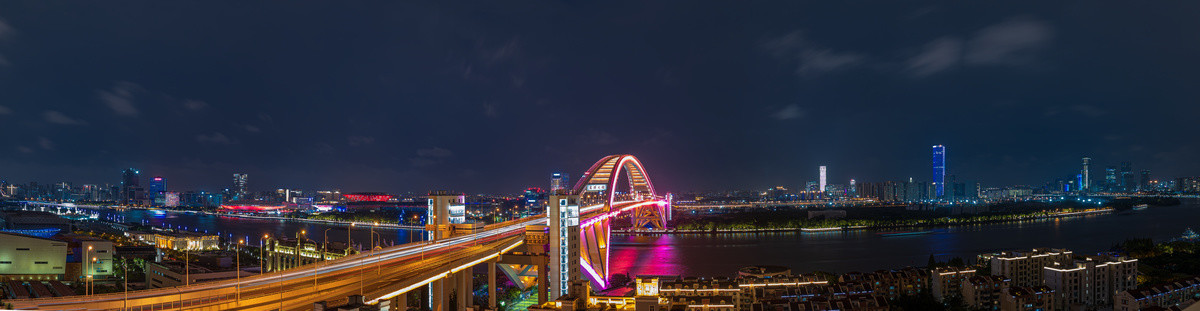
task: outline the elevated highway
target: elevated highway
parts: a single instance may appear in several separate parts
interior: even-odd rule
[[[664,226],[669,205],[654,193],[653,187],[637,159],[627,154],[604,157],[583,176],[572,192],[552,196],[550,210],[561,211],[549,216],[544,214],[481,227],[469,227],[473,232],[442,235],[447,219],[455,217],[442,204],[448,202],[462,204],[461,197],[430,195],[431,214],[437,205],[438,224],[431,224],[430,234],[438,236],[432,241],[404,244],[273,273],[177,287],[97,295],[29,299],[5,301],[22,310],[311,310],[315,302],[326,302],[332,305],[344,303],[349,295],[362,295],[369,304],[390,300],[427,285],[433,311],[448,310],[448,290],[443,286],[444,280],[451,279],[451,287],[458,286],[459,301],[470,301],[470,273],[463,271],[487,262],[493,282],[497,258],[524,243],[527,225],[544,231],[538,245],[562,250],[541,253],[546,263],[535,265],[550,272],[554,291],[541,286],[555,298],[567,285],[564,281],[589,280],[603,288],[607,288],[610,222],[627,213],[636,226]],[[626,171],[630,191],[615,191],[622,171]],[[460,303],[458,309],[463,310],[466,304]],[[588,274],[578,272],[581,266]]]

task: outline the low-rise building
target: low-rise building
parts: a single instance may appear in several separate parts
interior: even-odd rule
[[[195,251],[214,250],[220,248],[218,236],[209,234],[186,231],[179,231],[162,231],[144,232],[136,231],[126,232],[126,236],[163,249],[168,249],[180,251]]]
[[[332,260],[358,253],[345,243],[337,243],[333,242],[324,244],[308,239],[302,239],[289,238],[287,239],[274,239],[268,240],[265,246],[266,267],[267,271],[275,271],[284,270],[326,260]]]
[[[7,280],[62,280],[66,270],[67,248],[67,243],[63,241],[12,233],[6,233],[0,232],[0,279]]]
[[[998,310],[1000,307],[1000,296],[1009,286],[1010,281],[1007,277],[986,275],[977,275],[969,278],[962,284],[961,293],[964,305],[973,310]]]
[[[976,271],[974,268],[948,267],[942,267],[931,270],[931,281],[932,293],[935,299],[942,301],[950,298],[959,297],[962,293],[961,289],[966,280],[975,275]]]
[[[1054,290],[1045,286],[1023,287],[1015,286],[1004,290],[1000,296],[1000,311],[1036,311],[1055,310],[1055,295]]]
[[[147,288],[163,288],[183,285],[233,279],[238,278],[238,270],[233,267],[223,267],[197,263],[187,264],[180,261],[165,261],[161,262],[146,262],[145,268]],[[260,274],[256,267],[241,267],[240,277],[247,277]]]
[[[1142,289],[1132,289],[1119,292],[1114,299],[1113,311],[1132,311],[1148,309],[1152,307],[1168,308],[1173,306],[1183,308],[1196,304],[1197,299],[1200,299],[1200,277],[1194,277],[1189,279],[1146,287]]]
[[[895,270],[880,270],[870,273],[851,272],[840,275],[837,282],[858,282],[866,284],[870,286],[875,294],[881,295],[893,300],[903,296],[913,296],[928,291],[930,286],[930,270],[913,268],[912,267]]]
[[[90,276],[95,279],[105,279],[110,277],[115,273],[113,268],[115,251],[113,242],[108,240],[91,236],[78,234],[62,234],[55,237],[59,240],[66,242],[68,246],[65,280],[83,280]]]

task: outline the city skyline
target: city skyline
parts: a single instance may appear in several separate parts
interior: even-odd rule
[[[8,181],[111,181],[113,172],[130,166],[171,179],[173,187],[194,188],[226,184],[230,173],[248,172],[264,185],[299,188],[412,189],[460,188],[474,192],[505,192],[515,183],[542,185],[545,173],[587,165],[596,154],[633,153],[654,165],[666,189],[760,188],[795,183],[819,164],[830,167],[829,181],[878,180],[928,176],[928,145],[951,145],[954,174],[996,184],[1033,183],[1063,177],[1084,155],[1096,159],[1096,169],[1129,161],[1160,176],[1200,176],[1197,141],[1187,138],[1200,92],[1177,82],[1196,79],[1196,21],[1180,14],[1191,4],[1165,4],[1133,13],[1120,5],[1088,4],[994,8],[970,3],[935,6],[891,4],[865,11],[845,4],[793,4],[767,9],[697,6],[696,11],[668,17],[645,5],[559,6],[531,10],[404,4],[367,10],[297,3],[262,22],[260,16],[189,4],[107,10],[96,4],[62,7],[8,1],[0,5],[0,117],[9,147],[0,154]],[[275,11],[274,5],[247,3],[241,12]],[[722,19],[745,26],[736,31],[707,23]],[[328,23],[308,23],[311,16],[329,16]],[[308,40],[330,40],[318,47]]]

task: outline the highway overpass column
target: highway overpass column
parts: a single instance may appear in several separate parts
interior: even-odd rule
[[[435,281],[431,285],[431,311],[447,311],[443,309],[446,302],[446,298],[443,294],[444,288],[444,277]]]
[[[538,273],[538,304],[540,305],[544,304],[548,301],[547,294],[549,289],[548,274],[549,267],[548,262],[543,261],[543,263],[537,267]],[[545,258],[549,257],[542,257]]]
[[[488,280],[487,288],[488,302],[488,307],[493,310],[498,310],[497,304],[496,297],[498,291],[496,288],[496,266],[498,261],[498,257],[487,262],[488,272],[487,276]]]
[[[407,310],[408,303],[407,300],[409,293],[403,293],[396,296],[393,303],[394,307],[393,309],[400,311],[404,311]]]
[[[472,269],[468,268],[459,272],[458,285],[457,284],[458,298],[458,310],[465,310],[473,305]]]
[[[445,311],[452,311],[457,309],[452,308],[450,302],[454,296],[454,291],[456,287],[457,281],[456,277],[458,276],[453,273],[449,273],[446,278],[443,278],[442,291],[442,304]]]

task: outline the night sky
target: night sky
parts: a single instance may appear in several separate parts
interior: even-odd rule
[[[948,173],[989,186],[1041,183],[1076,174],[1082,156],[1094,158],[1093,176],[1102,176],[1103,167],[1132,160],[1135,170],[1150,169],[1156,178],[1200,175],[1200,124],[1200,1],[1056,2],[962,1],[934,6],[900,4],[895,1],[680,2],[530,1],[364,3],[340,1],[2,1],[0,11],[0,178],[13,182],[119,183],[121,168],[138,167],[145,176],[167,176],[171,190],[228,188],[232,172],[249,172],[251,190],[336,187],[348,191],[424,192],[435,188],[477,192],[515,192],[530,186],[547,186],[550,172],[561,170],[575,177],[604,155],[626,152],[640,156],[657,188],[667,191],[763,188],[776,185],[794,186],[816,179],[818,165],[828,165],[831,182],[929,179],[930,145],[948,145]]]

